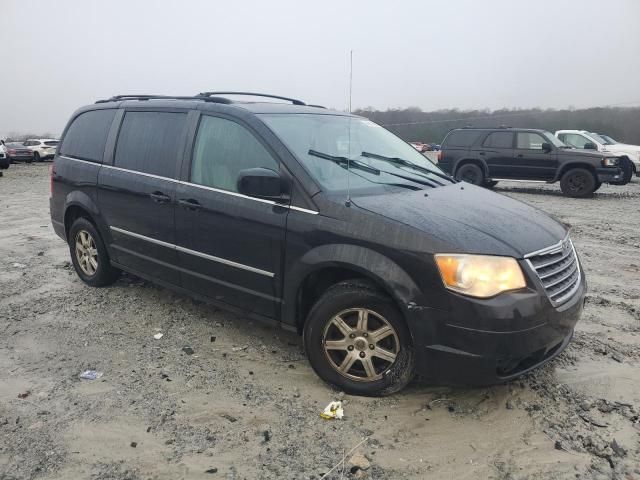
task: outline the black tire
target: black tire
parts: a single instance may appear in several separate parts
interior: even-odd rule
[[[34,161],[38,162],[42,162],[43,161],[40,156],[38,152],[34,152]]]
[[[583,198],[592,195],[596,188],[597,181],[592,172],[583,168],[573,168],[564,173],[562,176],[560,184],[562,192],[569,197],[578,198]]]
[[[84,283],[94,287],[101,287],[113,284],[119,277],[120,271],[111,266],[109,256],[103,241],[95,226],[87,219],[83,217],[76,219],[69,230],[68,237],[68,242],[70,251],[71,259],[77,274]],[[86,262],[81,263],[78,243],[83,233],[89,234],[96,251],[95,260],[97,265],[95,267],[91,266],[94,270],[92,274],[86,271],[88,267]]]
[[[458,168],[455,175],[456,180],[465,182],[480,186],[484,184],[484,175],[483,171],[480,166],[474,163],[467,163]]]
[[[598,190],[602,185],[602,182],[598,181],[597,181],[595,185],[594,192]]]
[[[361,281],[354,280],[339,283],[329,288],[314,305],[308,315],[304,328],[303,339],[308,358],[315,372],[324,380],[350,394],[368,396],[382,396],[394,393],[405,387],[413,379],[415,360],[410,333],[402,315],[392,300],[371,285]],[[373,328],[370,336],[357,330],[358,313],[357,308],[368,313],[368,328]],[[333,322],[337,318],[340,313],[346,325],[355,327],[352,339],[345,333],[337,330]],[[381,326],[390,327],[392,332],[379,340],[374,340],[373,333],[380,330]],[[351,366],[343,373],[339,372],[338,362],[352,355]],[[325,341],[349,344],[345,349],[325,349]],[[373,352],[395,352],[394,361],[385,360]],[[365,362],[373,368],[370,381],[362,376],[367,376]],[[335,333],[343,337],[335,340]]]
[[[620,158],[620,167],[623,173],[622,180],[616,184],[620,185],[625,185],[630,182],[633,176],[633,165],[631,161],[626,157]]]

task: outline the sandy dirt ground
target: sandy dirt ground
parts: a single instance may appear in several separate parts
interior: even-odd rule
[[[323,383],[309,367],[296,334],[265,327],[130,276],[123,276],[114,286],[97,290],[84,285],[70,266],[68,248],[53,232],[48,215],[48,164],[13,165],[0,180],[0,479],[266,479],[319,479],[337,465],[325,478],[418,479],[640,479],[640,179],[624,187],[603,186],[594,198],[580,200],[561,197],[558,185],[500,183],[495,191],[537,206],[574,227],[572,236],[583,261],[590,287],[585,311],[570,347],[551,364],[510,384],[484,388],[436,388],[416,383],[397,395],[380,399],[346,396]],[[344,399],[345,420],[325,421],[317,415],[330,400]],[[90,368],[104,373],[98,380],[80,380],[79,374]]]

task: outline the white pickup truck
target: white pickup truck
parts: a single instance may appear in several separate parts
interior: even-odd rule
[[[620,143],[605,135],[601,135],[583,130],[560,130],[555,132],[555,136],[564,143],[569,146],[574,148],[596,150],[605,153],[611,153],[620,157],[620,165],[624,173],[622,184],[625,184],[629,182],[634,174],[640,177],[640,146]]]

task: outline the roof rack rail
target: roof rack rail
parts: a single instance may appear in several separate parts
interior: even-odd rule
[[[142,101],[158,99],[181,100],[199,100],[214,103],[229,104],[233,102],[229,99],[209,96],[181,96],[159,95],[116,95],[109,98],[96,101],[95,104],[118,101],[131,100],[138,100]]]
[[[200,97],[210,97],[216,95],[231,95],[252,96],[270,98],[288,101],[295,105],[299,105],[304,106],[306,104],[300,100],[295,99],[276,95],[256,93],[252,92],[236,92],[229,91],[225,92],[203,92],[197,95]]]

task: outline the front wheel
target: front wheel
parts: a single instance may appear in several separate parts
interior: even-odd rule
[[[625,185],[630,182],[633,176],[633,165],[631,161],[626,156],[621,159],[620,167],[623,173],[622,178],[619,185]]]
[[[414,354],[409,331],[400,311],[388,297],[368,284],[358,281],[346,281],[337,284],[328,289],[311,309],[304,327],[304,344],[310,363],[317,374],[324,380],[351,394],[369,396],[381,396],[395,393],[407,385],[414,376]]]
[[[583,168],[574,168],[563,174],[560,184],[562,192],[569,197],[582,198],[590,196],[596,189],[597,181],[592,172]]]
[[[88,219],[82,217],[75,220],[68,233],[68,238],[71,257],[76,272],[82,281],[90,286],[99,287],[110,285],[116,281],[120,272],[111,266],[108,253],[99,233],[96,228]]]
[[[476,185],[482,185],[484,182],[484,174],[481,168],[477,164],[473,163],[467,163],[458,168],[455,175],[456,180],[462,181]]]

